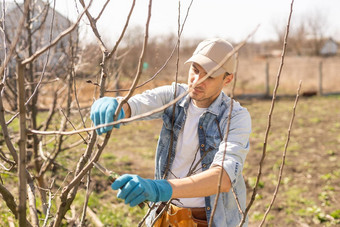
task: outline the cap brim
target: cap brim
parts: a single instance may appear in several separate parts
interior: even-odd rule
[[[203,55],[199,54],[195,54],[185,62],[185,64],[194,62],[198,64],[208,73],[214,69],[218,64],[213,61],[209,58]],[[225,71],[225,70],[221,67],[210,76],[212,77],[216,77],[226,72]]]

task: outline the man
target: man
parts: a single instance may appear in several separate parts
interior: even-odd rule
[[[176,84],[156,88],[134,96],[125,104],[118,119],[138,115],[162,106],[173,100],[175,92],[177,97],[196,85],[190,93],[178,101],[175,106],[169,107],[162,112],[150,116],[145,119],[163,118],[163,127],[160,134],[155,160],[155,180],[141,178],[137,175],[126,174],[117,179],[112,185],[113,190],[119,190],[117,195],[132,207],[144,201],[154,202],[158,208],[153,210],[147,220],[149,226],[164,206],[165,202],[172,199],[171,205],[154,226],[206,226],[209,221],[217,192],[217,186],[219,182],[219,175],[222,170],[221,191],[217,203],[217,208],[213,218],[213,226],[237,226],[242,218],[236,201],[231,189],[232,188],[237,197],[243,212],[246,205],[246,190],[242,172],[245,159],[249,149],[249,135],[251,131],[251,119],[247,110],[234,101],[231,116],[228,138],[226,144],[223,138],[226,132],[231,99],[221,90],[232,81],[235,64],[235,56],[230,57],[224,64],[218,64],[234,49],[230,43],[222,39],[208,39],[200,43],[191,57],[186,63],[191,63],[188,78],[188,84]],[[118,105],[116,98],[105,97],[96,101],[91,108],[91,118],[95,125],[105,124],[113,121],[113,115]],[[96,133],[101,134],[111,130],[112,126],[98,129]],[[212,74],[204,81],[198,84],[196,83],[208,73]],[[217,65],[223,65],[216,70]]]

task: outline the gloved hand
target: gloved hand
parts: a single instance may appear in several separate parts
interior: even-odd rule
[[[95,101],[91,107],[91,112],[90,117],[93,122],[95,126],[102,124],[105,124],[113,122],[113,117],[118,106],[118,102],[116,98],[108,97],[104,97]],[[112,130],[113,126],[105,126],[107,127],[103,127],[96,130],[97,134],[100,135],[111,130]],[[125,117],[125,114],[123,109],[121,109],[121,110],[117,119],[117,120],[121,119]],[[121,126],[118,124],[113,127],[118,128]]]
[[[119,189],[117,197],[125,200],[125,204],[130,204],[131,207],[135,206],[140,203],[146,201],[158,202],[159,201],[167,201],[171,198],[172,194],[172,188],[170,184],[167,180],[158,180],[144,179],[137,175],[125,174],[120,177],[110,186],[115,190]]]

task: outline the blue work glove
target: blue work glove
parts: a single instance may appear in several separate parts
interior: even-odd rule
[[[144,179],[137,175],[125,174],[120,177],[110,186],[115,190],[119,189],[117,197],[125,200],[125,204],[130,204],[131,207],[135,206],[140,203],[146,201],[158,202],[159,201],[167,201],[171,198],[172,194],[172,188],[170,184],[167,180],[158,180]]]
[[[104,97],[95,101],[91,107],[91,112],[90,117],[93,122],[95,126],[103,124],[105,124],[113,122],[113,117],[118,106],[118,102],[116,98],[108,97]],[[112,130],[113,126],[105,126],[107,127],[103,127],[96,130],[97,134],[100,135],[109,131]],[[123,108],[121,110],[117,119],[117,120],[122,119],[126,116],[125,115]],[[121,126],[118,124],[113,127],[118,128]]]

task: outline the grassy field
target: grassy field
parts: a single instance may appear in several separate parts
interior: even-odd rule
[[[267,219],[266,226],[336,226],[340,224],[340,148],[340,96],[329,96],[319,97],[315,96],[311,98],[300,98],[292,131],[282,180],[277,198]],[[153,179],[154,155],[159,132],[163,123],[159,120],[133,122],[113,131],[110,141],[101,157],[99,162],[108,168],[120,174],[127,173],[132,173]],[[281,98],[276,101],[273,117],[272,126],[267,147],[267,155],[256,199],[250,211],[250,226],[257,226],[271,200],[277,181],[278,173],[287,136],[287,131],[292,112],[294,100]],[[148,209],[132,208],[117,200],[106,179],[97,169],[92,169],[92,191],[88,205],[105,226],[136,226]],[[246,161],[243,173],[248,187],[248,201],[257,175],[263,145],[264,137],[271,100],[249,99],[241,99],[240,101],[243,106],[247,107],[252,117],[251,148]],[[58,197],[57,189],[64,186],[71,179],[70,175],[64,183],[65,176],[73,170],[76,163],[86,146],[82,145],[76,149],[63,153],[56,161],[66,169],[56,169],[50,177],[57,177],[55,193]],[[86,192],[83,184],[72,207],[76,214],[80,215]],[[8,226],[8,218],[15,219],[8,211],[4,203],[0,201],[0,226]],[[2,172],[1,177],[6,185],[17,182],[14,174]],[[70,143],[79,136],[75,135],[68,138]],[[67,217],[72,217],[72,212],[68,212]],[[52,208],[52,213],[55,212],[55,203]],[[13,122],[12,127],[16,128],[16,122]],[[88,225],[92,226],[89,216]],[[37,203],[41,203],[38,198]]]
[[[325,97],[301,98],[298,105],[295,121],[291,134],[281,186],[275,203],[266,221],[266,226],[335,226],[340,224],[340,209],[339,205],[340,185],[340,96],[335,96]],[[153,178],[154,154],[159,131],[161,127],[161,120],[134,122],[115,130],[109,144],[100,160],[103,165],[119,173],[134,173],[146,177]],[[293,107],[294,99],[279,99],[275,106],[267,150],[267,155],[257,196],[254,204],[250,211],[250,226],[257,226],[261,219],[272,197],[277,181],[278,173]],[[145,213],[138,208],[131,208],[116,200],[113,192],[100,174],[95,169],[93,180],[96,186],[90,201],[89,206],[94,210],[104,223],[110,226],[135,226]],[[244,170],[244,174],[248,187],[248,200],[251,195],[251,188],[255,181],[258,170],[258,165],[262,152],[263,142],[271,100],[248,99],[239,101],[251,112],[253,122],[251,138],[251,149],[247,158]]]

